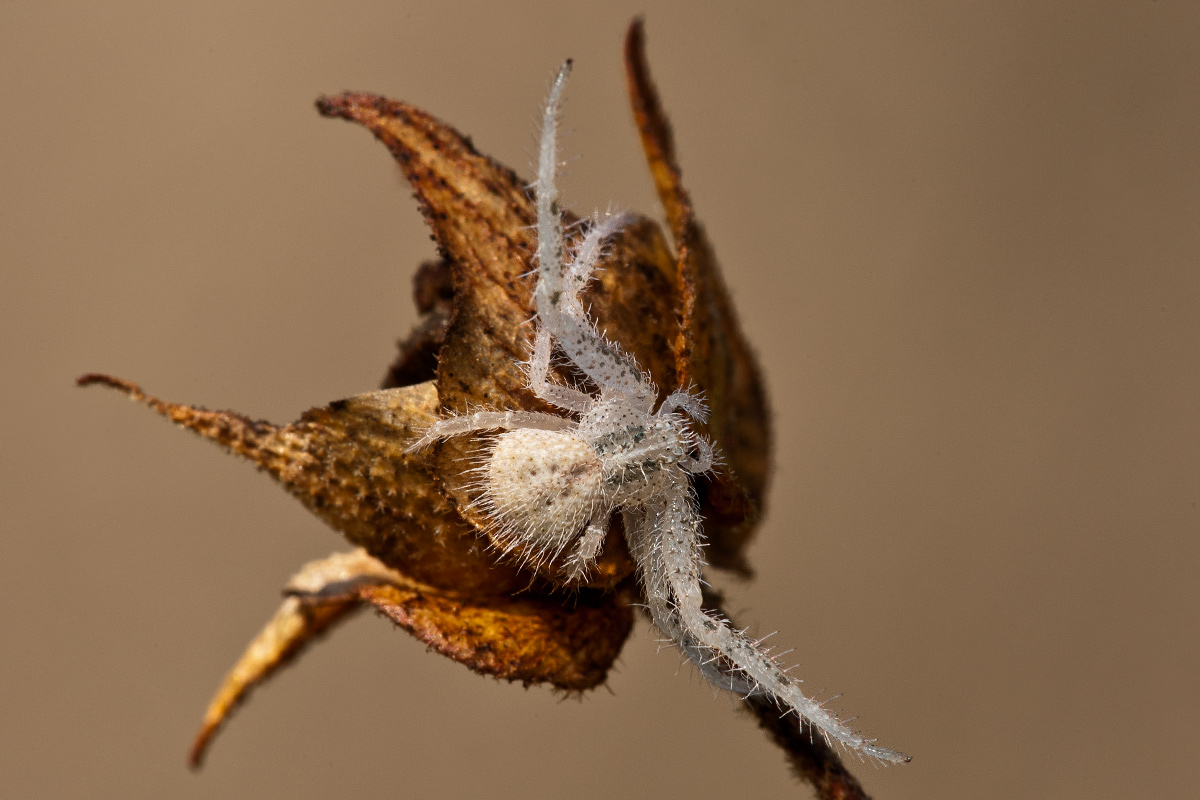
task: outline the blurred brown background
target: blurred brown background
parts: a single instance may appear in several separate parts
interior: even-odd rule
[[[809,686],[845,694],[837,704],[880,740],[916,756],[909,766],[859,772],[877,798],[1054,798],[1181,797],[1199,794],[1200,510],[1200,5],[1172,2],[819,4],[564,3],[366,3],[5,3],[0,10],[0,311],[2,371],[0,593],[0,780],[7,798],[358,797],[806,797],[755,725],[637,628],[609,685],[577,702],[475,676],[367,613],[336,632],[241,709],[198,775],[186,771],[183,754],[212,690],[277,604],[279,587],[299,564],[345,545],[254,469],[107,391],[74,389],[76,374],[108,370],[169,398],[287,422],[306,408],[374,388],[414,315],[408,289],[415,266],[434,252],[410,193],[383,147],[363,130],[315,115],[317,94],[359,88],[413,101],[473,136],[478,147],[528,174],[536,110],[559,61],[576,58],[567,108],[567,203],[582,211],[609,204],[659,213],[625,100],[619,48],[629,18],[645,13],[651,65],[676,129],[682,167],[768,377],[778,434],[771,508],[750,554],[759,574],[752,583],[721,580],[740,614],[788,643]]]

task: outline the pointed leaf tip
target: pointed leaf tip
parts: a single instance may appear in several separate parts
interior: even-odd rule
[[[78,387],[85,387],[96,385],[102,385],[117,389],[138,400],[144,396],[139,387],[136,383],[105,374],[97,373],[87,373],[78,377],[75,382]]]

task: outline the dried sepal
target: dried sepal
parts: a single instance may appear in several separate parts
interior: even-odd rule
[[[228,411],[216,411],[168,402],[144,393],[135,383],[102,375],[86,375],[79,379],[80,386],[98,383],[114,387],[173,421],[256,463],[330,526],[392,568],[432,585],[494,595],[510,594],[528,587],[529,579],[512,568],[499,565],[448,502],[422,456],[404,453],[404,445],[437,417],[437,395],[432,383],[368,393],[305,412],[299,421],[283,427]]]
[[[770,417],[758,363],[738,324],[722,274],[704,230],[696,219],[677,164],[672,131],[650,76],[641,20],[635,20],[628,30],[625,46],[627,85],[642,144],[671,230],[677,257],[675,294],[680,321],[672,346],[679,381],[702,389],[712,412],[705,431],[717,442],[727,467],[701,488],[708,541],[707,559],[714,565],[746,572],[743,550],[752,530],[752,523],[762,506],[770,464]]]
[[[483,674],[524,683],[548,683],[567,692],[589,689],[603,681],[614,656],[628,636],[633,616],[628,597],[621,597],[619,606],[589,598],[569,607],[554,599],[531,594],[519,597],[491,596],[451,591],[413,580],[360,549],[311,562],[288,581],[284,603],[243,653],[210,702],[189,754],[190,765],[198,768],[215,734],[250,691],[297,655],[312,641],[365,603],[433,649]]]

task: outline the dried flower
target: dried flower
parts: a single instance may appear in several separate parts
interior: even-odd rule
[[[530,270],[536,212],[526,184],[512,170],[477,152],[465,136],[412,105],[371,95],[351,93],[317,100],[319,113],[356,122],[370,129],[389,149],[411,184],[439,248],[440,260],[422,265],[414,280],[415,300],[424,317],[400,348],[382,389],[311,410],[286,427],[159,400],[127,381],[96,374],[81,376],[79,384],[106,384],[258,465],[357,548],[307,565],[287,584],[284,604],[241,657],[212,700],[190,757],[198,766],[213,735],[249,690],[357,607],[372,606],[437,651],[483,674],[576,692],[600,685],[630,632],[638,589],[618,522],[608,532],[601,556],[581,585],[569,588],[561,562],[522,563],[497,557],[462,461],[478,457],[479,443],[467,436],[449,440],[436,448],[410,453],[404,448],[441,415],[481,408],[550,411],[528,388],[520,363],[525,358],[534,306]],[[714,257],[683,190],[668,126],[645,65],[641,21],[634,21],[626,41],[626,67],[634,114],[670,228],[671,246],[652,219],[636,217],[612,237],[602,268],[583,298],[600,331],[631,354],[659,387],[693,386],[705,394],[712,416],[696,430],[718,446],[724,465],[696,480],[711,565],[748,574],[743,552],[764,497],[770,441],[766,404],[755,360],[741,334]],[[805,735],[758,697],[746,702],[792,756],[796,768],[826,796],[862,796],[830,747]]]

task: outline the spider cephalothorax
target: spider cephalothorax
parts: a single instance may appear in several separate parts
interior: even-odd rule
[[[570,61],[558,72],[544,112],[536,185],[537,214],[536,329],[526,370],[529,389],[542,400],[562,410],[568,416],[526,411],[484,411],[441,419],[408,448],[416,451],[437,441],[477,431],[498,430],[479,469],[480,506],[489,517],[493,542],[535,564],[564,557],[569,581],[581,581],[601,551],[613,513],[620,512],[629,549],[635,560],[653,622],[677,644],[713,684],[739,693],[768,695],[786,710],[797,713],[825,737],[857,752],[888,762],[908,760],[903,754],[874,745],[800,690],[799,681],[788,676],[765,650],[701,606],[702,524],[691,489],[691,476],[713,468],[713,446],[691,428],[691,420],[703,422],[708,412],[700,398],[681,390],[668,395],[655,410],[659,390],[632,357],[598,331],[580,302],[580,294],[590,280],[605,241],[627,221],[620,214],[597,218],[567,254],[555,187],[557,117]],[[554,346],[598,389],[595,395],[551,380],[551,359]]]

